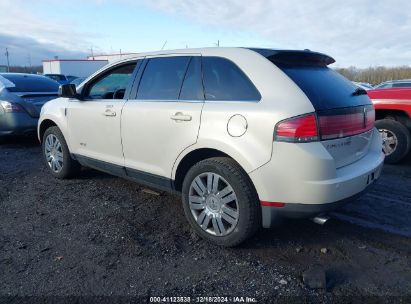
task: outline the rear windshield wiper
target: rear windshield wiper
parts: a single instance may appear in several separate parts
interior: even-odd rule
[[[366,95],[367,95],[367,91],[361,88],[357,88],[351,95],[353,96]]]

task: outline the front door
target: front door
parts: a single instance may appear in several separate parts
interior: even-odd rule
[[[125,96],[125,92],[132,82],[132,78],[133,72],[136,66],[136,62],[129,63],[117,66],[111,69],[102,75],[97,76],[84,86],[81,100],[74,99],[70,101],[67,111],[67,115],[70,133],[71,151],[77,155],[113,164],[120,166],[124,166],[124,162],[120,130],[121,116],[122,109],[126,101]]]

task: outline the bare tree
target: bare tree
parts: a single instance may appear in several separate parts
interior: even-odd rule
[[[411,79],[411,67],[407,66],[393,67],[386,67],[382,66],[365,68],[366,69],[359,69],[352,66],[348,68],[339,68],[335,70],[350,80],[358,82],[367,82],[375,85],[385,81],[390,80]]]

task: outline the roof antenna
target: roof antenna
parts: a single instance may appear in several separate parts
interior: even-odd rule
[[[162,50],[164,50],[165,45],[166,47],[167,41],[168,40],[166,40],[163,45],[161,49]]]

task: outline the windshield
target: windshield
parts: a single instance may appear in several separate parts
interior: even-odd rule
[[[14,87],[8,87],[9,92],[49,92],[58,93],[59,83],[46,77],[34,75],[28,75],[6,74],[2,74],[2,76],[14,84]]]

